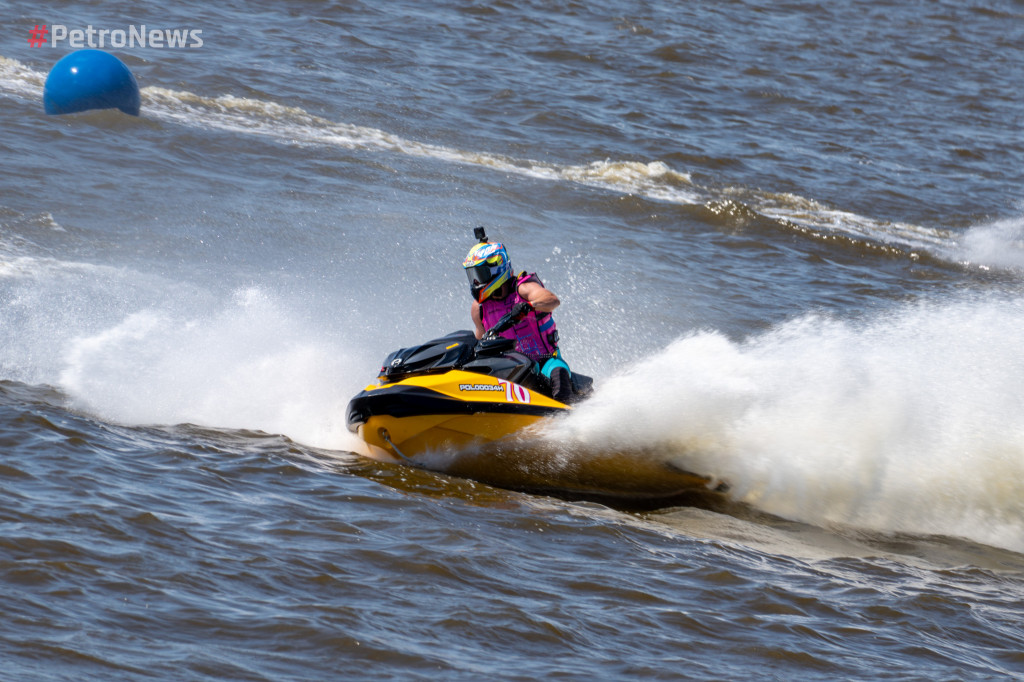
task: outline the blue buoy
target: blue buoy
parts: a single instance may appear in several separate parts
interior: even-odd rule
[[[50,114],[68,114],[94,109],[116,108],[127,114],[138,116],[140,111],[140,94],[136,80],[126,65],[114,55],[96,49],[83,49],[64,56],[53,66],[45,82],[43,97],[45,113]]]

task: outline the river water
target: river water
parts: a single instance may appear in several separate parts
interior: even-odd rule
[[[0,677],[13,680],[634,679],[991,679],[1024,675],[1024,356],[1024,136],[1024,4],[1014,0],[688,3],[462,0],[436,2],[181,2],[160,6],[114,2],[0,2],[6,33],[0,49],[0,292]],[[564,302],[556,315],[569,364],[596,379],[596,396],[543,433],[569,470],[611,451],[725,480],[730,492],[655,506],[534,493],[362,458],[343,411],[389,351],[469,326],[469,296],[460,264],[478,224],[508,246],[515,267],[537,272]],[[106,110],[51,117],[41,111],[44,80],[69,43],[29,45],[34,26],[130,31],[130,27],[200,31],[201,47],[105,46],[130,66],[143,92],[140,118]]]

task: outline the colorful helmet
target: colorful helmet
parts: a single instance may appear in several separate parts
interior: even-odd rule
[[[505,283],[510,281],[512,273],[510,261],[505,247],[500,243],[481,242],[471,249],[463,262],[474,299],[481,303],[488,298],[496,293]]]

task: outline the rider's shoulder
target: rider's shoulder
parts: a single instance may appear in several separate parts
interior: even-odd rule
[[[544,287],[543,283],[536,272],[528,273],[524,269],[517,277],[517,286],[520,287],[530,284],[534,284],[543,288]]]

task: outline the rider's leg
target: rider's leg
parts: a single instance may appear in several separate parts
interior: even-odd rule
[[[571,376],[571,372],[567,364],[562,358],[560,351],[556,351],[556,354],[545,362],[541,370],[542,374],[549,379],[551,387],[552,398],[564,403],[569,402],[573,396]]]

